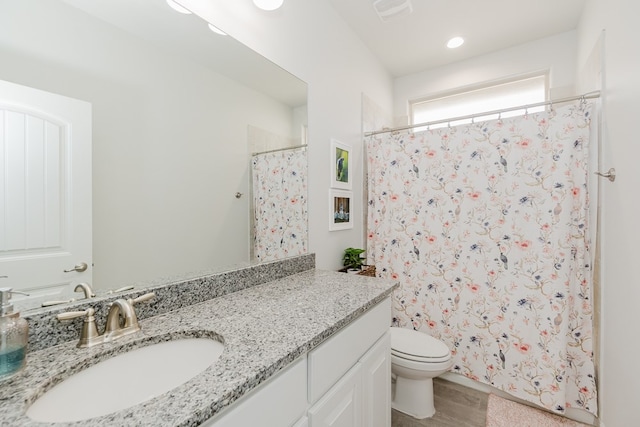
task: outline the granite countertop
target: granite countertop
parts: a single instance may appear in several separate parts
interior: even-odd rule
[[[389,295],[396,285],[392,282],[375,278],[318,270],[310,270],[140,321],[142,331],[134,335],[88,349],[76,348],[77,340],[29,353],[26,369],[13,378],[0,382],[0,425],[27,426],[48,425],[30,420],[25,414],[26,408],[46,390],[78,371],[129,349],[174,338],[200,336],[216,337],[224,342],[224,350],[217,362],[192,380],[162,395],[131,408],[91,420],[91,426],[196,426],[208,419],[268,378],[323,341]],[[88,425],[85,420],[64,425]]]

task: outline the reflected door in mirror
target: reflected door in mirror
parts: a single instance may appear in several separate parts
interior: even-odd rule
[[[0,211],[0,275],[8,276],[3,285],[29,293],[30,304],[45,299],[59,299],[73,294],[72,286],[80,282],[91,282],[91,267],[77,272],[74,266],[83,262],[91,264],[91,105],[85,102],[0,80],[0,198],[3,207]],[[15,296],[16,306],[25,297]]]

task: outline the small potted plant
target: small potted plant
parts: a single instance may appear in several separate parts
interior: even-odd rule
[[[364,263],[364,259],[360,255],[366,251],[364,249],[354,248],[351,247],[344,250],[343,261],[343,265],[346,267],[347,271],[351,270],[355,270],[360,271]]]

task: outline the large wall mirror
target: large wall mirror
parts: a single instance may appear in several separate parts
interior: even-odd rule
[[[231,38],[213,33],[199,16],[178,14],[163,0],[0,0],[0,80],[91,103],[92,253],[88,268],[93,289],[103,292],[136,283],[247,264],[256,261],[252,224],[263,221],[254,211],[251,192],[257,188],[252,175],[253,153],[292,153],[305,144],[307,117],[306,84]],[[80,277],[64,276],[52,280],[64,283],[68,293],[55,295],[38,287],[25,268],[7,275],[0,286],[18,287],[24,281],[37,297],[23,301],[39,307],[44,299],[68,299]],[[263,171],[290,173],[279,161],[292,162],[290,156],[271,157],[261,166]],[[294,160],[294,176],[306,175],[306,157]],[[306,243],[293,252],[271,253],[269,259],[305,253]],[[17,256],[30,249],[3,246],[4,255]],[[306,241],[305,226],[296,231],[296,238]],[[273,200],[266,212],[279,210]],[[306,223],[306,209],[299,212]],[[1,233],[8,234],[6,222]],[[303,182],[298,188],[307,191]]]

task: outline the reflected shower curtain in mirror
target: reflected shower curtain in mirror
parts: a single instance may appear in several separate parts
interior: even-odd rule
[[[290,150],[257,154],[251,158],[252,176],[252,200],[253,208],[252,229],[253,237],[252,259],[259,261],[268,261],[306,254],[308,233],[307,210],[307,155],[305,150],[300,148]]]
[[[414,133],[381,134],[367,140],[369,176],[368,253],[380,276],[401,282],[393,297],[393,326],[417,329],[442,340],[452,351],[454,362],[452,371],[492,386],[560,414],[571,406],[597,414],[592,341],[591,259],[589,249],[587,186],[591,106],[583,102],[536,114]]]

